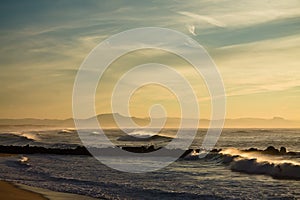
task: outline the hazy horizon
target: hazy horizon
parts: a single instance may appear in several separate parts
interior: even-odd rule
[[[300,128],[300,120],[291,120],[278,117],[268,118],[270,119],[260,118],[245,118],[225,119],[224,128],[289,128]],[[64,119],[41,119],[31,118],[9,119],[0,119],[0,126],[24,126],[28,125],[33,126],[49,126],[71,128],[75,128],[74,121],[72,117]],[[163,118],[151,118],[149,117],[145,118],[131,117],[132,120],[142,129],[147,129],[151,121],[152,127],[150,128],[179,128],[180,124],[181,118],[175,118],[169,117],[165,118],[165,124],[161,127],[160,122]],[[113,129],[119,128],[114,117],[112,113],[106,113],[97,115],[97,119],[102,128],[108,129],[112,128]],[[127,120],[129,117],[118,114],[116,117],[118,118],[118,122],[123,121],[123,127],[129,128],[133,128],[131,123]],[[205,118],[201,118],[198,124],[198,128],[208,128],[211,120]],[[95,129],[96,127],[90,123],[90,119],[94,118],[96,116],[83,119],[77,119],[76,121],[84,122],[87,128]],[[187,122],[181,127],[186,128],[194,128],[191,122]],[[191,121],[189,120],[195,121],[188,118],[186,120]]]
[[[256,119],[269,120],[274,119],[287,120],[296,121],[300,121],[300,120],[296,119],[292,119],[286,118],[279,116],[275,116],[268,118],[253,117],[249,116],[243,116],[245,117],[231,118],[225,118],[226,120],[237,119]],[[58,118],[43,118],[29,117],[25,117],[7,118],[0,118],[0,120],[7,119],[17,120],[20,119],[29,119],[46,120],[60,120],[73,119],[73,116],[68,116],[70,117]],[[142,116],[144,117],[132,116],[125,115],[118,113],[100,113],[96,115],[97,116],[106,115],[118,114],[124,117],[139,118],[143,119],[144,118],[152,118],[149,116]],[[181,119],[181,117],[180,116],[176,116],[172,117],[173,116],[169,116],[165,117],[153,117],[157,119],[162,118],[176,118]],[[201,120],[209,120],[209,118],[198,118]],[[86,119],[91,118],[96,116],[90,116],[91,117],[83,118]]]

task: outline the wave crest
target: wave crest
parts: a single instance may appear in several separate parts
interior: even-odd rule
[[[228,164],[231,170],[234,171],[242,172],[250,174],[262,174],[272,176],[273,178],[284,179],[291,179],[300,180],[300,163],[295,161],[288,158],[284,155],[277,155],[277,156],[264,153],[260,152],[243,151],[236,149],[230,148],[219,152],[224,156],[223,163]]]

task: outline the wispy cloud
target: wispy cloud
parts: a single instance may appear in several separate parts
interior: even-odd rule
[[[286,37],[236,45],[223,47],[215,50],[217,55],[221,55],[215,58],[222,68],[223,76],[227,84],[228,89],[227,93],[229,96],[240,95],[244,95],[256,93],[272,92],[288,90],[295,87],[300,86],[299,60],[300,52],[298,51],[300,42],[300,34]]]
[[[187,26],[188,30],[192,35],[196,36],[197,35],[196,32],[196,27],[194,25],[190,25],[188,24]]]
[[[177,13],[190,17],[196,21],[200,21],[200,22],[202,21],[218,27],[225,27],[227,26],[223,23],[217,20],[212,17],[201,15],[196,14],[194,13],[183,11]]]
[[[31,116],[39,112],[54,116],[56,111],[62,111],[61,117],[71,117],[70,101],[71,97],[71,90],[76,71],[84,58],[98,43],[113,34],[133,28],[149,26],[166,27],[189,34],[207,49],[217,64],[223,76],[229,98],[238,96],[249,97],[254,94],[273,93],[279,92],[288,96],[293,91],[300,85],[299,68],[300,63],[299,59],[300,29],[299,25],[300,13],[300,2],[296,0],[279,1],[259,0],[250,1],[222,0],[201,1],[195,0],[186,1],[162,0],[145,1],[119,0],[114,1],[106,0],[82,2],[78,0],[57,2],[47,1],[36,2],[30,0],[22,3],[6,2],[4,6],[0,8],[1,15],[0,46],[0,84],[4,85],[0,91],[1,99],[0,108],[2,112],[0,116],[19,116],[12,110],[21,110]],[[153,53],[150,57],[157,57],[157,61],[173,65],[183,73],[190,77],[200,94],[203,88],[190,70],[190,66],[176,60]],[[130,64],[141,64],[148,55],[139,54],[134,57],[141,59]],[[108,71],[107,80],[116,80],[116,70]],[[30,114],[36,109],[38,102],[43,102],[34,114]],[[27,101],[25,109],[20,99]],[[53,94],[58,94],[59,102],[55,99]],[[263,99],[258,99],[264,104],[269,104]],[[102,96],[109,92],[106,87]],[[181,44],[175,44],[174,48],[179,48]],[[284,95],[273,97],[283,99]],[[253,109],[253,115],[258,111]],[[295,102],[291,101],[294,106]]]

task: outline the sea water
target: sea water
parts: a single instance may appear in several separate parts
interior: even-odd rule
[[[98,198],[117,199],[296,199],[300,198],[300,181],[291,179],[280,179],[267,175],[239,172],[232,170],[232,166],[226,165],[219,157],[213,157],[209,159],[202,159],[190,160],[180,159],[164,168],[154,172],[135,174],[116,171],[102,164],[94,158],[89,156],[35,154],[0,158],[0,175],[1,179],[62,192],[69,192]],[[224,129],[215,148],[220,148],[233,154],[242,149],[255,148],[264,149],[269,146],[277,148],[284,146],[289,151],[300,152],[300,129]],[[57,130],[53,129],[41,130],[30,130],[26,131],[13,129],[13,131],[5,130],[0,135],[0,145],[13,145],[20,146],[25,145],[64,148],[71,148],[82,144],[76,132],[71,129]],[[112,142],[121,145],[143,145],[143,141],[119,141],[118,138],[123,137],[123,133],[118,130],[109,130],[105,132]],[[207,130],[199,130],[195,140],[191,146],[198,148]],[[290,162],[299,163],[299,157],[271,157],[267,159],[281,159]],[[174,137],[176,130],[164,130],[161,135]],[[97,137],[97,130],[85,130],[92,137]],[[253,163],[253,158],[247,158]],[[251,166],[247,162],[246,168]],[[144,130],[143,135],[148,133]],[[107,144],[103,143],[103,148]]]

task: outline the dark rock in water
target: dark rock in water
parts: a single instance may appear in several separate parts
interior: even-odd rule
[[[82,146],[78,146],[74,149],[67,149],[53,148],[49,148],[33,146],[25,145],[27,146],[4,146],[0,145],[0,153],[19,154],[50,154],[69,155],[90,155],[89,151],[84,147]]]
[[[165,136],[155,135],[148,137],[137,137],[130,135],[124,135],[117,139],[119,141],[132,141],[130,142],[139,141],[171,141],[173,138]]]
[[[280,150],[281,155],[282,154],[286,154],[286,152],[287,152],[285,147],[281,147]]]
[[[296,156],[300,156],[300,152],[288,152],[286,148],[285,147],[281,147],[280,150],[279,150],[272,146],[269,146],[268,148],[264,150],[260,150],[256,148],[252,148],[244,150],[242,151],[247,152],[259,152],[264,154],[275,155],[287,155]]]
[[[270,146],[262,152],[265,152],[263,153],[274,155],[278,155],[279,154],[279,150],[272,146]]]
[[[70,155],[84,155],[91,156],[91,153],[83,146],[78,146],[75,148],[66,149],[54,148],[49,148],[33,146],[25,145],[27,146],[6,146],[0,145],[0,153],[19,154],[47,154]],[[160,149],[163,147],[154,148],[156,147],[152,145],[148,147],[147,146],[131,147],[122,147],[122,149],[130,152],[139,153],[147,153],[155,151]],[[89,149],[95,154],[99,153],[99,155],[103,155],[118,156],[118,151],[115,150],[117,149],[111,148],[94,148],[96,147]],[[183,150],[179,149],[165,149],[164,154],[160,155],[161,156],[166,156],[173,155],[170,153],[178,152],[174,154],[176,155],[180,155],[181,154],[180,158],[183,158],[191,153],[194,149]],[[199,153],[200,149],[196,149],[196,152]]]
[[[256,148],[251,148],[246,151],[260,151]]]
[[[147,153],[155,151],[161,149],[161,147],[157,148],[154,147],[154,145],[152,145],[148,147],[147,146],[135,147],[122,147],[122,149],[129,152],[138,153]]]

